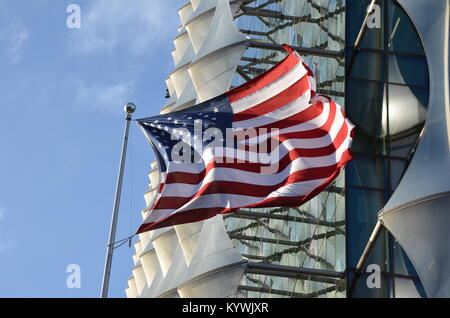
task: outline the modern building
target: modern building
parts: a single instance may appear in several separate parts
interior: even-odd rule
[[[315,72],[318,92],[330,96],[345,108],[347,114],[357,128],[352,148],[355,158],[335,182],[319,195],[298,208],[249,209],[195,223],[174,226],[141,234],[135,245],[134,266],[126,291],[127,297],[450,297],[450,250],[446,241],[450,220],[450,126],[449,55],[450,1],[443,0],[190,0],[179,11],[181,25],[174,40],[174,68],[167,78],[168,101],[160,113],[166,113],[185,108],[223,93],[249,80],[275,64],[285,56],[281,46],[284,42],[294,47]],[[151,205],[159,181],[157,162],[151,164],[149,190],[144,194],[147,207]],[[142,210],[144,219],[149,208]]]

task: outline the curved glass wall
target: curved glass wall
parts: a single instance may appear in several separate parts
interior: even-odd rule
[[[402,249],[387,231],[382,232],[366,264],[376,264],[380,266],[383,276],[381,287],[370,289],[366,283],[368,275],[364,274],[356,280],[352,274],[377,221],[377,214],[387,201],[397,186],[412,156],[424,124],[428,102],[429,82],[427,63],[421,42],[415,28],[406,14],[395,1],[387,0],[378,2],[379,24],[373,23],[370,27],[364,26],[364,35],[357,48],[355,43],[371,0],[347,0],[347,9],[346,56],[348,68],[346,74],[346,111],[351,120],[358,127],[352,147],[356,157],[346,168],[347,201],[346,213],[347,231],[347,274],[348,292],[350,297],[389,297],[424,296],[423,289],[413,268]]]

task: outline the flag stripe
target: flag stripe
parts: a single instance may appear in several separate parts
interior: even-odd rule
[[[305,94],[305,92],[309,92],[310,85],[307,76],[305,76],[296,82],[291,86],[278,94],[271,97],[263,102],[256,105],[252,107],[234,114],[233,119],[234,123],[255,118],[264,115],[289,104],[293,101]]]
[[[151,213],[146,221],[139,228],[137,232],[138,233],[174,225],[200,221],[216,215],[230,213],[238,209],[243,209],[248,208],[259,207],[259,208],[276,206],[297,207],[299,202],[305,202],[319,193],[334,181],[345,164],[352,159],[351,153],[348,149],[339,163],[339,168],[326,180],[322,184],[306,195],[294,197],[288,197],[284,196],[278,197],[271,197],[264,200],[249,204],[244,206],[231,208],[210,206],[206,208],[197,208],[193,210],[187,210],[176,213],[170,210],[162,211],[155,211],[154,217]]]
[[[227,93],[227,95],[231,103],[248,96],[257,91],[262,89],[267,86],[281,77],[285,75],[299,63],[299,59],[293,54],[289,54],[284,60],[268,71],[256,77],[244,84],[233,89]]]
[[[298,64],[290,71],[266,86],[242,98],[238,99],[234,101],[229,97],[228,97],[233,113],[238,113],[245,110],[253,107],[263,102],[269,98],[278,94],[282,92],[306,76],[307,72],[300,63],[296,63]]]
[[[272,191],[278,188],[283,184],[286,185],[299,180],[309,180],[323,178],[330,174],[329,169],[333,170],[337,167],[334,165],[326,166],[326,162],[322,160],[316,168],[312,165],[305,165],[312,168],[307,168],[302,164],[301,155],[297,153],[297,158],[289,165],[284,169],[277,173],[272,173],[270,180],[260,173],[244,172],[235,173],[229,168],[212,168],[205,173],[205,177],[201,179],[198,183],[190,183],[194,186],[188,186],[184,180],[183,193],[180,193],[177,184],[166,184],[167,197],[160,198],[158,205],[158,209],[169,209],[165,204],[170,204],[171,208],[178,208],[190,201],[191,199],[206,193],[215,193],[219,192],[241,194],[256,196],[265,196],[269,194],[266,190]],[[339,156],[339,148],[345,152],[348,144],[341,148],[343,142],[338,141],[334,147],[338,150],[335,154],[335,158]],[[177,201],[176,197],[181,198],[186,198],[186,200]],[[246,182],[231,181],[233,180],[245,180]],[[177,196],[168,196],[171,194],[177,194]],[[228,189],[224,189],[223,184]],[[181,201],[182,204],[176,203]],[[241,187],[240,185],[246,185]]]

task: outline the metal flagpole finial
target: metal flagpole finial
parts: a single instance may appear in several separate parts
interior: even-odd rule
[[[127,103],[124,107],[124,111],[128,114],[131,114],[135,112],[136,108],[136,105],[135,104],[130,102],[131,103]]]

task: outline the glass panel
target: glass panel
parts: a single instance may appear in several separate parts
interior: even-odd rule
[[[389,82],[404,84],[408,85],[429,86],[429,79],[427,63],[426,59],[414,57],[394,55],[388,55],[389,63]]]
[[[388,3],[388,27],[389,31],[388,36],[388,50],[392,51],[414,53],[419,54],[423,54],[423,50],[422,46],[421,41],[411,21],[404,11],[403,9],[402,9],[391,1],[387,1]]]
[[[390,154],[393,156],[407,158],[411,155],[413,149],[416,147],[420,130],[418,130],[423,128],[420,125],[415,131],[411,130],[407,134],[401,135],[403,134],[396,135],[391,137],[390,142]]]
[[[389,85],[389,130],[391,135],[404,134],[409,134],[410,130],[416,131],[418,125],[423,123],[426,117],[427,107],[428,91],[424,89],[420,89],[397,85]]]
[[[356,298],[387,298],[391,297],[392,293],[392,284],[393,282],[392,277],[382,275],[380,281],[380,288],[369,288],[367,282],[368,279],[370,279],[369,274],[363,273],[356,280],[354,289],[349,297]]]
[[[347,41],[348,45],[353,46],[357,38],[359,32],[363,24],[367,9],[371,2],[371,0],[347,0],[346,4],[347,8],[346,17],[347,15]],[[378,1],[379,3],[377,12],[372,14],[374,18],[379,20],[380,28],[375,27],[367,28],[360,44],[361,48],[383,49],[383,18],[384,12],[383,14],[384,1]],[[373,14],[379,14],[376,18]]]
[[[362,186],[381,189],[387,189],[387,165],[385,159],[378,157],[373,158],[369,157],[361,156],[356,156],[347,166],[346,170],[347,172],[347,181],[349,185]]]
[[[366,261],[364,270],[362,274],[356,278],[355,288],[350,296],[355,297],[392,297],[392,286],[393,280],[391,276],[387,273],[389,269],[388,241],[389,237],[389,233],[383,228],[376,241]],[[380,285],[379,287],[371,285],[376,283],[376,279],[379,279]],[[364,247],[367,242],[367,240],[365,240]],[[362,250],[361,252],[359,256],[361,256]]]
[[[358,189],[348,186],[347,191],[347,242],[351,242],[351,246],[347,246],[347,267],[355,267],[363,251],[377,221],[377,215],[379,211],[385,204],[387,196],[384,192],[364,189]]]
[[[353,53],[353,63],[350,76],[352,77],[364,79],[377,80],[381,81],[385,80],[384,63],[384,56],[380,54],[369,52],[362,51],[358,51]]]
[[[238,288],[237,298],[247,297],[253,297],[284,298],[288,297],[293,298],[329,297],[339,298],[340,297],[345,297],[342,281],[337,279],[325,279],[325,281],[321,281],[320,277],[314,277],[310,276],[301,279],[272,276],[261,274],[245,273]]]
[[[385,99],[384,84],[361,81],[349,80],[347,83],[347,90],[351,92],[351,96],[347,101],[346,112],[352,122],[358,127],[355,136],[352,146],[352,150],[369,153],[377,153],[386,154],[387,150],[387,143],[386,132],[384,126],[386,122],[386,104]]]
[[[406,168],[406,161],[393,159],[389,162],[391,162],[391,190],[394,191],[397,187]]]

